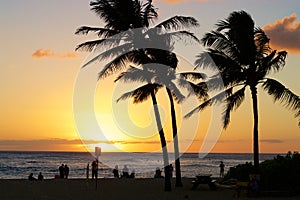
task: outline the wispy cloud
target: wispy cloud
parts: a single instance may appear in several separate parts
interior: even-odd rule
[[[83,140],[77,139],[71,140],[55,138],[54,139],[50,139],[28,140],[0,140],[0,150],[3,149],[12,149],[16,150],[23,149],[29,149],[33,150],[40,149],[55,149],[58,147],[66,147],[82,145],[82,144],[91,145],[98,144],[96,145],[103,144],[125,144],[123,145],[130,144],[158,144],[161,142],[157,141],[136,141],[114,140],[110,140],[112,141],[106,140]]]
[[[270,44],[272,48],[280,50],[285,50],[289,52],[296,53],[300,54],[300,20],[299,22],[297,16],[294,12],[294,14],[285,17],[276,21],[272,24],[270,24],[266,25],[263,29],[266,33],[270,39],[271,44]]]
[[[76,58],[77,56],[76,52],[57,53],[50,49],[40,49],[36,50],[32,55],[31,54],[32,58],[40,59],[38,58]]]
[[[262,139],[264,140],[260,140],[260,142],[267,143],[276,143],[274,144],[280,143],[284,143],[284,141],[283,140],[271,139]]]

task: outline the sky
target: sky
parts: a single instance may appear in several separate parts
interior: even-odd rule
[[[83,25],[96,26],[103,26],[103,22],[90,9],[88,0],[45,0],[41,1],[33,0],[0,1],[1,46],[0,51],[0,90],[1,94],[0,107],[0,150],[31,151],[93,151],[95,146],[100,146],[105,151],[160,151],[159,136],[156,134],[150,100],[140,104],[133,104],[130,100],[116,103],[116,99],[123,93],[130,90],[134,86],[121,83],[113,84],[114,76],[97,82],[97,74],[100,70],[100,64],[82,69],[82,65],[91,55],[86,52],[75,52],[75,46],[96,36],[79,36],[74,34],[77,28]],[[207,32],[213,30],[217,22],[228,17],[231,12],[244,10],[252,16],[256,26],[263,28],[271,40],[271,48],[289,51],[284,69],[278,73],[269,75],[278,80],[298,95],[300,94],[300,83],[298,77],[300,73],[300,21],[299,0],[178,0],[155,0],[154,4],[158,9],[159,16],[158,23],[175,15],[193,16],[199,21],[200,27],[192,30],[199,39]],[[204,148],[212,152],[252,152],[252,114],[250,94],[248,91],[247,98],[241,107],[233,113],[230,125],[226,130],[220,129],[219,110],[213,107],[186,120],[182,117],[191,109],[186,105],[198,105],[194,99],[190,99],[181,105],[177,105],[180,147],[182,152],[198,152]],[[260,152],[271,153],[283,153],[300,150],[300,131],[293,113],[278,103],[274,103],[271,97],[259,88],[259,122]],[[182,60],[182,65],[192,70],[195,57],[204,50],[202,46],[193,44],[189,46],[180,45],[175,49]],[[158,96],[169,149],[172,150],[168,112],[168,103],[163,100],[167,97],[161,91]]]

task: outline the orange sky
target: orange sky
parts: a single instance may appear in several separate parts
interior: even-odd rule
[[[0,22],[3,28],[1,35],[0,64],[0,73],[1,79],[0,90],[1,94],[0,109],[0,150],[68,151],[93,151],[95,146],[101,146],[104,151],[160,151],[159,137],[155,132],[155,123],[151,109],[151,100],[135,106],[129,101],[121,102],[116,105],[115,100],[124,92],[131,90],[135,86],[122,83],[113,84],[113,77],[104,81],[97,82],[97,74],[100,70],[97,66],[82,70],[81,66],[89,54],[81,52],[74,52],[76,45],[90,37],[74,35],[75,29],[82,25],[90,25],[99,26],[99,20],[89,9],[89,1],[75,1],[70,8],[69,3],[55,0],[44,3],[30,0],[16,4],[4,1],[0,3]],[[177,14],[192,15],[198,19],[201,25],[199,30],[195,30],[196,35],[201,38],[204,33],[212,29],[214,24],[219,20],[227,17],[230,12],[239,9],[244,9],[250,13],[258,26],[263,27],[271,39],[273,48],[289,50],[285,69],[272,77],[275,77],[296,93],[300,94],[299,76],[300,72],[300,46],[299,35],[300,31],[299,12],[293,1],[284,2],[276,0],[272,3],[272,9],[267,12],[258,6],[268,4],[268,0],[245,2],[230,0],[224,1],[220,0],[206,1],[202,3],[198,1],[172,1],[177,3],[169,5],[170,1],[163,1],[155,0],[162,20]],[[217,144],[205,147],[215,152],[252,152],[252,115],[250,95],[247,92],[247,98],[241,107],[233,113],[231,122],[227,130],[220,130],[218,120],[220,112],[210,109],[189,119],[181,118],[197,103],[192,99],[188,100],[181,105],[177,105],[178,117],[180,146],[182,151],[199,152],[207,133],[206,144]],[[279,104],[274,104],[272,98],[263,91],[259,89],[259,112],[260,152],[283,152],[300,150],[300,130],[297,125],[298,121],[293,116],[293,112],[289,111]],[[165,93],[161,91],[158,97],[163,118],[170,151],[172,147],[168,104],[165,100]],[[196,56],[203,48],[194,46],[180,47],[178,53],[192,64]],[[88,102],[82,108],[74,110],[74,95],[78,83],[82,89],[78,93],[82,99],[81,103]],[[92,111],[96,121],[91,121],[91,113],[84,113],[85,109]],[[81,75],[85,78],[79,82]],[[88,95],[94,95],[90,100]],[[194,66],[188,66],[189,70]]]

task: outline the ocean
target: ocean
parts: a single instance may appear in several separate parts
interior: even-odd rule
[[[27,179],[29,174],[33,173],[36,178],[38,173],[42,172],[45,179],[52,179],[58,172],[58,167],[62,164],[67,164],[70,168],[69,178],[85,178],[86,168],[87,164],[92,162],[95,156],[87,152],[0,152],[0,179]],[[136,178],[152,178],[157,167],[163,168],[162,153],[151,153],[107,152],[103,152],[99,158],[99,173],[98,177],[103,178],[113,178],[112,169],[118,164],[120,172],[124,165],[128,166],[130,172],[134,169],[136,174]],[[211,174],[216,177],[219,175],[219,167],[220,161],[223,161],[225,165],[225,173],[230,169],[228,168],[248,162],[252,162],[253,158],[252,154],[236,153],[210,153],[203,158],[199,158],[199,154],[195,153],[186,153],[180,156],[182,177],[195,177],[198,173]],[[274,158],[278,154],[260,154],[260,161]],[[169,155],[170,162],[175,166],[174,161],[174,156],[171,152]]]

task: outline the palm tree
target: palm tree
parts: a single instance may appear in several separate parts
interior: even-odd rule
[[[262,88],[277,101],[281,102],[289,109],[296,111],[295,118],[300,116],[300,98],[277,80],[266,77],[272,72],[277,72],[284,67],[287,52],[272,50],[269,45],[269,39],[261,28],[254,28],[254,22],[249,14],[244,11],[232,12],[227,19],[223,20],[216,24],[217,29],[205,34],[201,41],[206,48],[206,52],[200,54],[195,62],[197,67],[208,67],[218,69],[222,77],[224,83],[226,96],[227,106],[224,113],[224,128],[227,127],[230,121],[230,114],[233,110],[238,108],[244,100],[246,87],[251,91],[254,126],[253,131],[253,142],[254,166],[257,171],[259,170],[258,120],[258,111],[257,86],[262,84]],[[216,95],[203,103],[188,114],[190,115],[217,101],[220,96]],[[218,88],[213,76],[207,83],[213,87]]]
[[[131,97],[134,99],[132,103],[140,103],[146,101],[150,96],[151,98],[154,110],[156,122],[160,138],[162,151],[163,151],[163,156],[165,175],[165,191],[171,191],[171,184],[169,170],[169,161],[167,147],[163,126],[162,126],[159,112],[157,104],[156,94],[159,89],[164,86],[155,82],[153,74],[154,72],[149,70],[141,69],[134,67],[130,67],[127,71],[120,74],[115,81],[120,81],[129,82],[127,81],[140,82],[145,83],[145,84],[132,91],[126,93],[121,96],[117,101],[124,100]]]
[[[121,73],[115,82],[119,81],[130,82],[146,82],[146,84],[138,88],[124,94],[116,101],[124,100],[131,97],[134,98],[133,103],[140,103],[147,99],[151,95],[152,100],[154,107],[156,107],[157,101],[155,95],[159,89],[165,87],[167,92],[170,104],[171,116],[173,133],[174,151],[175,155],[176,177],[176,186],[179,187],[183,186],[181,178],[178,139],[177,133],[176,118],[176,114],[175,110],[174,99],[177,103],[181,103],[184,99],[184,96],[177,87],[173,81],[178,81],[180,86],[185,88],[191,93],[197,92],[196,93],[199,99],[203,98],[204,100],[207,96],[207,90],[203,89],[205,87],[198,87],[202,84],[204,86],[203,82],[195,84],[187,80],[199,81],[199,80],[207,78],[205,74],[196,72],[187,72],[176,74],[174,69],[166,66],[157,66],[157,64],[152,65],[150,64],[142,65],[141,63],[142,68],[140,69],[132,66],[125,72]],[[162,142],[162,148],[166,150],[165,142]],[[166,141],[165,140],[160,131],[160,136],[162,141]],[[159,110],[155,110],[156,116],[157,116]],[[163,129],[161,126],[161,122],[159,126],[163,133]],[[173,56],[164,56],[164,58],[171,57],[175,58]],[[176,61],[169,60],[169,64]],[[164,165],[167,166],[167,158]],[[170,52],[166,52],[164,53],[170,55]],[[159,121],[159,116],[155,119]],[[201,88],[201,91],[198,89]],[[159,53],[163,53],[162,51]]]
[[[154,50],[150,48],[142,49],[135,48],[134,42],[138,37],[145,38],[144,36],[152,33],[147,29],[152,21],[157,18],[157,14],[156,10],[153,6],[151,0],[148,0],[146,4],[142,4],[137,0],[103,0],[96,0],[91,2],[92,10],[104,20],[106,24],[105,28],[101,28],[82,26],[76,32],[76,34],[87,34],[91,32],[96,32],[100,39],[89,41],[81,44],[77,46],[76,50],[84,50],[91,51],[97,47],[106,47],[109,49],[103,53],[98,55],[85,65],[86,66],[90,63],[95,61],[109,58],[113,58],[111,62],[109,62],[99,74],[99,78],[103,78],[117,72],[125,67],[128,61],[136,63],[145,63],[145,51],[149,54],[155,55],[155,60],[164,60],[165,58],[161,57],[158,48]],[[198,26],[197,22],[193,17],[175,16],[155,26],[156,30],[167,31],[164,35],[167,41],[175,37],[187,36],[196,40],[198,39],[191,33],[187,31],[177,31],[185,27]],[[175,161],[176,173],[176,185],[178,186],[182,185],[181,178],[179,156]],[[173,130],[173,135],[176,141],[177,132],[176,121],[172,120]],[[111,39],[111,36],[118,33],[122,36]],[[172,113],[173,120],[176,116],[176,115],[173,108]],[[135,28],[142,28],[137,31],[129,31]],[[129,9],[124,9],[124,5],[126,5]],[[175,151],[179,152],[179,149],[175,147]],[[162,41],[156,41],[157,45]],[[180,154],[175,152],[175,155]]]

